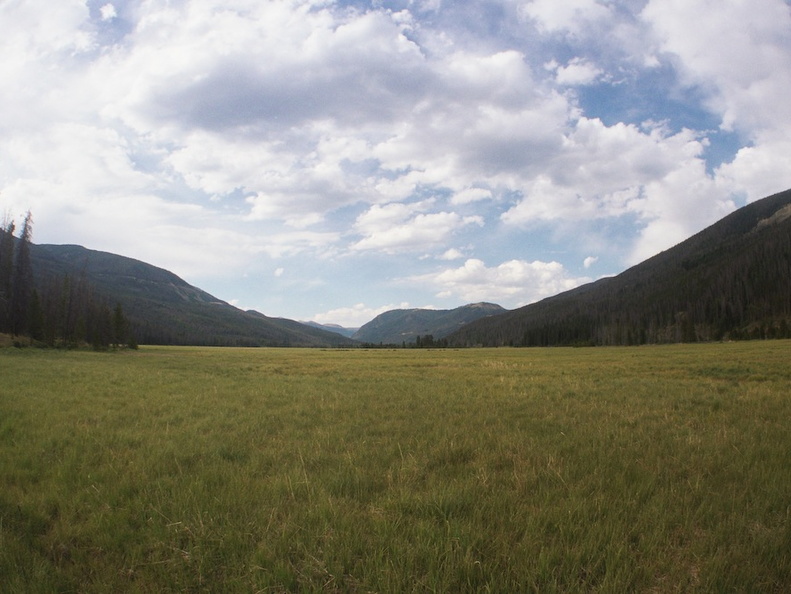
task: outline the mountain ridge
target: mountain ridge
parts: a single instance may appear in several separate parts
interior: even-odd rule
[[[35,284],[40,293],[47,293],[49,306],[57,308],[57,292],[87,283],[110,305],[121,304],[139,343],[160,344],[264,346],[349,346],[367,344],[412,344],[422,335],[455,346],[612,345],[791,336],[791,189],[744,206],[682,242],[622,272],[511,311],[486,301],[443,310],[413,308],[386,311],[356,330],[270,317],[252,310],[245,312],[189,283],[169,271],[131,258],[74,245],[29,245]]]
[[[442,339],[466,324],[486,316],[496,315],[507,311],[499,305],[485,302],[464,305],[456,308],[439,310],[419,308],[390,310],[379,315],[361,327],[352,337],[360,342],[374,344],[410,344],[416,342],[418,336],[431,336],[435,339]]]
[[[67,277],[86,280],[95,290],[107,300],[121,305],[138,342],[146,344],[165,344],[207,346],[352,346],[354,341],[335,333],[303,325],[298,322],[281,318],[271,318],[258,312],[246,312],[190,284],[171,272],[135,259],[75,245],[31,244],[31,257],[36,284],[41,290]]]
[[[612,345],[771,337],[791,335],[788,329],[791,318],[791,189],[744,206],[684,241],[612,277],[605,278],[506,313],[494,319],[476,321],[448,337],[449,343],[458,346],[485,346]]]

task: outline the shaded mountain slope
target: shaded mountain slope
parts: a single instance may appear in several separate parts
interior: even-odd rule
[[[66,274],[73,279],[84,278],[99,294],[112,303],[120,303],[139,342],[147,344],[267,346],[333,346],[353,344],[351,340],[338,334],[308,327],[295,321],[267,317],[257,312],[242,311],[200,289],[189,284],[171,272],[134,259],[72,245],[35,245],[31,246],[32,263],[37,285],[61,282]]]
[[[358,328],[349,328],[345,327],[335,324],[321,324],[314,321],[309,321],[305,322],[300,322],[308,326],[321,329],[332,332],[337,333],[350,338],[360,329]]]
[[[431,335],[435,339],[441,339],[469,323],[484,317],[500,314],[507,311],[498,305],[489,303],[476,303],[449,310],[409,309],[392,310],[381,314],[363,326],[353,335],[354,339],[365,343],[380,344],[391,344],[414,343],[417,337]]]
[[[594,345],[613,345],[788,336],[791,322],[791,194],[789,190],[745,206],[685,241],[616,276],[598,281],[492,318],[471,323],[447,338],[453,345],[517,346],[587,344]]]

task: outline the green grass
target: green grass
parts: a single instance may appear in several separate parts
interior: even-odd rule
[[[354,350],[141,348],[138,352],[103,353],[0,349],[0,592],[279,592],[283,591],[400,592],[591,592],[790,591],[791,559],[791,341],[600,349]]]

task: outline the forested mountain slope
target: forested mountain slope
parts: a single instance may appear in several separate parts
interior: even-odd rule
[[[73,245],[32,245],[31,250],[32,268],[40,294],[60,293],[65,303],[80,299],[81,287],[89,286],[110,303],[120,303],[138,342],[148,344],[271,346],[331,346],[354,344],[351,340],[338,334],[308,327],[295,321],[271,318],[256,312],[245,312],[189,284],[171,272],[130,258]]]
[[[747,205],[685,241],[614,277],[601,280],[495,317],[473,322],[447,338],[452,345],[518,346],[551,345],[612,345],[791,336],[791,194],[789,190]]]
[[[417,338],[430,336],[432,340],[441,339],[469,323],[484,317],[500,314],[507,311],[498,305],[489,303],[475,303],[449,310],[413,309],[403,309],[393,310],[383,313],[364,325],[353,335],[354,339],[365,343],[378,344],[394,344],[398,345],[415,343]]]

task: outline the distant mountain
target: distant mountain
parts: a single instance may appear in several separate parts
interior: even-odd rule
[[[442,339],[467,324],[484,317],[501,314],[507,310],[498,305],[489,303],[476,303],[449,310],[411,309],[392,310],[379,315],[359,329],[351,338],[364,343],[380,344],[391,344],[414,343],[417,337],[431,335],[435,339]]]
[[[747,205],[678,245],[653,257],[615,277],[603,279],[498,316],[472,322],[447,338],[451,344],[493,346],[573,345],[613,345],[749,338],[791,337],[791,194],[789,190]]]
[[[257,312],[243,311],[189,284],[171,272],[134,259],[73,245],[33,245],[31,247],[31,259],[37,285],[41,288],[62,282],[66,274],[75,282],[84,278],[96,292],[113,305],[120,303],[138,342],[145,344],[157,344],[239,346],[337,346],[355,344],[352,340],[338,334],[306,326],[295,321],[268,317]]]
[[[320,324],[316,322],[312,321],[306,322],[300,322],[308,326],[340,334],[349,338],[353,336],[360,328],[349,328],[343,327],[339,325],[333,324]]]

